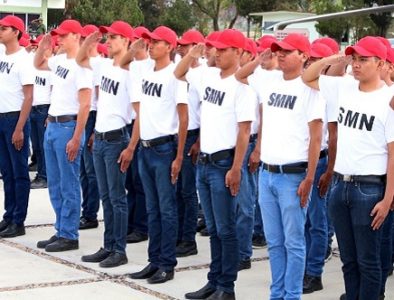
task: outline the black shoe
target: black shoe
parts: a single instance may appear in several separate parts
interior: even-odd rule
[[[199,219],[197,223],[196,231],[199,232],[203,229],[206,228],[205,220],[203,219]]]
[[[205,299],[208,300],[235,300],[235,293],[228,293],[223,291],[217,290],[209,297]]]
[[[151,277],[147,279],[147,282],[151,284],[157,284],[166,282],[173,279],[174,277],[174,271],[165,271],[161,269],[158,269]]]
[[[95,220],[90,220],[84,217],[82,217],[81,216],[80,221],[79,229],[82,230],[96,228],[98,227],[98,223],[97,219]]]
[[[51,237],[49,238],[51,239],[45,240],[44,240],[37,242],[37,248],[43,249],[48,245],[56,241],[59,238],[55,235]]]
[[[0,234],[0,238],[10,238],[25,235],[25,229],[24,225],[19,225],[11,223],[10,223],[5,230],[1,231]]]
[[[4,231],[8,226],[8,225],[11,223],[3,219],[0,223],[0,232]]]
[[[133,231],[133,232],[127,235],[126,240],[127,243],[138,243],[144,241],[146,241],[148,239],[148,235],[144,233],[136,232],[138,231]]]
[[[196,255],[198,253],[197,248],[196,242],[194,241],[181,241],[176,248],[176,257],[184,257],[192,255]]]
[[[345,293],[341,295],[339,299],[340,300],[347,300],[346,294]]]
[[[385,299],[385,295],[383,294],[379,296],[378,300],[384,300]]]
[[[142,270],[141,271],[130,274],[129,277],[133,279],[147,279],[154,275],[159,268],[157,267],[155,267],[150,263]]]
[[[37,170],[37,164],[36,162],[32,162],[28,165],[29,169],[29,172],[36,172]]]
[[[200,231],[200,235],[203,236],[209,236],[209,233],[207,228],[206,227]]]
[[[206,285],[197,291],[188,293],[185,294],[185,298],[188,299],[205,299],[212,295],[216,290],[216,288],[212,287],[208,282]]]
[[[47,181],[44,179],[37,176],[36,176],[34,180],[31,182],[30,187],[32,189],[42,189],[47,188]]]
[[[81,260],[84,262],[98,263],[101,262],[110,256],[111,252],[106,250],[102,248],[100,248],[96,253],[89,255],[85,255],[81,257]]]
[[[247,269],[251,269],[251,260],[249,259],[245,259],[247,260],[241,260],[239,263],[238,267],[238,271],[244,270]]]
[[[74,240],[68,239],[61,237],[60,236],[57,240],[52,243],[48,244],[45,248],[45,251],[48,252],[60,252],[64,251],[75,250],[79,248],[79,245],[78,240]]]
[[[263,237],[265,236],[257,235],[253,237],[252,242],[252,246],[255,248],[262,248],[266,246],[267,244],[266,239]]]
[[[320,276],[311,276],[306,274],[304,277],[303,284],[303,294],[309,294],[323,289],[322,281]]]
[[[110,255],[99,263],[99,266],[103,268],[108,268],[117,267],[128,263],[128,260],[126,254],[117,252],[111,252]]]

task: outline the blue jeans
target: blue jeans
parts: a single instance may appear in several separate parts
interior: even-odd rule
[[[393,265],[392,255],[393,249],[392,243],[393,229],[394,214],[391,210],[385,220],[382,226],[383,226],[382,230],[381,253],[382,282],[381,285],[380,295],[385,295],[385,288],[388,274],[391,269]]]
[[[318,185],[320,177],[327,170],[327,156],[319,160],[316,171],[309,204],[307,212],[307,218],[305,226],[306,252],[306,268],[305,273],[308,275],[318,277],[322,275],[324,266],[328,240],[328,232],[326,210],[327,212],[326,201],[326,197],[320,197]]]
[[[12,136],[19,118],[18,116],[13,117],[9,116],[3,117],[0,117],[0,171],[2,175],[4,184],[4,205],[5,211],[3,218],[5,221],[20,225],[24,223],[26,217],[30,190],[30,183],[28,167],[29,137],[30,125],[28,120],[23,130],[24,136],[24,143],[22,148],[20,151],[16,150],[12,142]]]
[[[332,182],[331,182],[326,195],[326,215],[327,221],[328,235],[327,244],[327,248],[332,248],[333,237],[335,233],[334,227],[330,218],[328,210],[329,208],[329,204],[331,197]]]
[[[342,269],[344,277],[347,300],[367,300],[378,299],[381,287],[381,266],[380,255],[382,228],[378,230],[373,230],[371,224],[373,219],[370,214],[375,205],[383,198],[384,188],[384,184],[377,184],[346,182],[339,180],[338,177],[334,177],[329,206],[330,217],[333,222],[339,247],[341,260],[343,264]]]
[[[153,147],[148,148],[140,147],[139,156],[139,170],[146,198],[146,205],[148,217],[148,230],[149,240],[148,251],[149,261],[153,266],[158,267],[166,271],[172,271],[177,264],[176,255],[176,249],[178,221],[176,195],[175,185],[171,184],[171,166],[176,154],[176,143],[172,141],[167,143]]]
[[[266,237],[264,235],[264,230],[262,218],[261,209],[259,203],[259,196],[257,195],[255,202],[254,224],[253,235],[253,237],[258,236]],[[258,171],[257,173],[257,179],[259,176]]]
[[[250,173],[248,164],[250,156],[254,149],[257,142],[250,142],[247,149],[242,168],[242,175],[240,189],[238,195],[236,196],[237,208],[236,222],[240,253],[240,260],[249,260],[252,255],[252,240],[254,224],[255,200],[257,197],[257,173]]]
[[[96,172],[100,196],[102,200],[104,221],[105,230],[104,231],[104,249],[125,254],[128,217],[128,209],[125,186],[126,174],[121,172],[118,160],[121,153],[127,146],[129,141],[129,137],[127,133],[119,139],[112,141],[101,140],[95,139],[93,147],[93,155],[94,165]]]
[[[198,138],[198,134],[193,136],[188,136],[186,140],[184,151],[184,157],[180,174],[178,175],[177,190],[178,216],[178,241],[195,241],[196,230],[197,228],[198,202],[196,183],[196,167],[192,161],[192,157],[187,155],[191,148]]]
[[[228,158],[212,163],[202,164],[198,162],[197,171],[197,186],[201,203],[205,216],[205,220],[210,237],[211,262],[208,277],[209,285],[225,292],[234,292],[234,283],[237,278],[237,274],[239,259],[239,246],[236,229],[236,215],[237,201],[231,194],[229,189],[225,185],[225,178],[226,174],[233,164],[233,158]]]
[[[300,199],[297,193],[298,188],[300,184],[305,177],[305,173],[290,174],[272,173],[265,170],[261,169],[259,179],[259,200],[262,213],[265,235],[268,246],[270,261],[272,281],[270,299],[301,299],[302,290],[305,265],[306,245],[304,233],[307,208],[300,207]]]
[[[66,151],[66,146],[72,137],[76,126],[76,120],[63,123],[55,123],[48,122],[44,140],[44,148],[46,161],[47,179],[49,195],[56,217],[55,228],[57,232],[57,236],[68,239],[77,240],[78,238],[79,221],[81,204],[81,194],[79,181],[80,167],[80,162],[84,140],[84,136],[82,136],[80,148],[76,158],[73,162],[69,162]]]
[[[40,105],[38,106],[32,106],[30,115],[31,131],[31,137],[33,152],[35,154],[37,163],[37,177],[41,178],[46,180],[46,171],[44,149],[44,145],[45,123],[48,113],[49,105]]]
[[[97,181],[96,174],[93,161],[93,153],[89,150],[87,145],[90,137],[94,130],[96,118],[96,111],[91,111],[88,118],[85,128],[85,141],[82,155],[81,160],[80,181],[82,190],[82,216],[89,220],[97,220],[97,213],[99,209],[100,200]]]

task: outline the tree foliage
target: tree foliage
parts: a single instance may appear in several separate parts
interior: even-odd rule
[[[137,0],[79,0],[79,3],[72,9],[72,17],[78,19],[84,24],[107,25],[111,24],[115,20],[122,20],[134,26],[143,23],[144,17],[138,5]]]
[[[196,19],[194,15],[193,11],[190,6],[189,1],[185,0],[176,0],[168,3],[159,19],[161,24],[167,26],[171,28],[179,35],[180,35],[187,30],[194,27],[196,23]]]

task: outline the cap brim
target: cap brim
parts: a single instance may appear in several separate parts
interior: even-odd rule
[[[103,33],[118,34],[120,33],[118,32],[112,28],[110,27],[104,26],[100,26],[99,29],[100,32]]]
[[[165,41],[164,39],[159,36],[155,34],[150,32],[148,32],[144,33],[146,32],[142,33],[141,37],[145,39],[151,39],[161,41]]]
[[[372,57],[377,55],[370,52],[359,46],[353,45],[355,46],[350,46],[345,49],[345,54],[348,55],[353,55],[351,54],[356,53],[362,56],[368,57]]]
[[[207,41],[206,44],[208,46],[215,47],[213,48],[222,49],[231,48],[231,46],[217,41]]]
[[[182,45],[188,45],[193,44],[193,42],[188,40],[183,39],[179,39],[178,41],[177,39],[177,44]]]
[[[57,29],[55,29],[50,32],[50,33],[52,36],[59,35],[64,35],[69,33],[69,31],[63,30],[59,28]]]
[[[278,42],[273,42],[271,45],[271,51],[274,52],[275,52],[281,49],[286,50],[296,50],[298,49],[294,47],[289,44],[282,41],[276,41]]]

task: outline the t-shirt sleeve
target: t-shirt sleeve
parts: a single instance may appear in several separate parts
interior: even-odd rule
[[[58,60],[60,56],[53,56],[48,59],[48,67],[52,72],[56,72],[55,71],[58,65]]]
[[[30,85],[34,84],[35,80],[35,76],[36,72],[33,63],[33,58],[29,55],[27,55],[26,58],[26,63],[22,65],[22,67],[19,73],[19,79],[22,85]]]
[[[132,62],[130,65],[129,70],[130,91],[129,95],[132,103],[139,102],[140,102],[142,94],[142,80],[143,72],[142,68],[138,68],[136,64]]]
[[[327,100],[326,101],[330,102],[334,102],[334,104],[338,102],[339,88],[340,84],[343,82],[344,78],[340,77],[321,75],[318,81],[319,87],[322,97]]]
[[[85,89],[87,88],[92,89],[93,87],[93,72],[92,70],[88,68],[84,68],[79,66],[77,66],[76,73],[76,78],[77,90]]]
[[[179,80],[174,77],[173,83],[174,85],[176,103],[179,104],[188,104],[188,94],[187,90],[188,90],[187,86],[187,82],[180,80]]]
[[[307,122],[310,122],[314,120],[318,120],[319,119],[324,120],[324,117],[326,105],[326,101],[321,97],[320,96],[318,91],[307,87],[306,88],[305,92],[307,93],[306,98],[307,100],[305,101],[307,117]]]
[[[394,142],[394,110],[389,107],[388,108],[388,113],[385,126],[385,132],[386,142],[389,143]]]
[[[237,90],[236,95],[235,109],[237,122],[254,121],[256,120],[256,107],[257,101],[256,95],[251,87],[244,84],[240,84]]]

